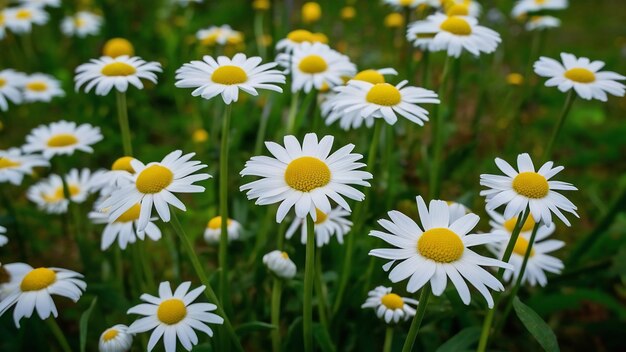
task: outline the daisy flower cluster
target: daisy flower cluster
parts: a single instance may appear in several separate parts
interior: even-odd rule
[[[9,106],[8,102],[15,104],[39,102],[50,102],[53,98],[66,96],[61,86],[61,82],[50,75],[42,73],[27,74],[10,69],[5,69],[0,72],[0,110],[7,111]]]

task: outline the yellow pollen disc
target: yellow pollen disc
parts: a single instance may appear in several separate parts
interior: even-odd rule
[[[0,169],[10,168],[19,166],[21,165],[19,162],[13,161],[12,160],[5,157],[0,157]]]
[[[417,248],[421,255],[440,263],[449,263],[458,260],[462,255],[465,248],[459,236],[452,231],[446,228],[434,228],[424,232],[418,241]]]
[[[524,76],[518,73],[511,73],[507,75],[506,79],[508,84],[513,85],[521,85],[524,81]]]
[[[287,36],[287,38],[292,41],[296,43],[309,42],[311,42],[313,37],[312,33],[307,30],[300,29],[290,32]]]
[[[331,179],[331,173],[326,163],[315,157],[305,156],[291,161],[287,167],[284,177],[287,184],[294,189],[303,192],[308,192],[320,187],[327,185]]]
[[[591,71],[587,69],[583,68],[573,68],[566,71],[563,75],[568,79],[580,83],[593,83],[596,79],[595,74]]]
[[[241,68],[237,66],[228,65],[217,68],[211,75],[211,80],[216,83],[226,85],[231,85],[245,83],[248,79],[246,72]]]
[[[46,91],[48,87],[46,83],[41,81],[33,81],[35,82],[31,82],[26,85],[27,90],[35,91],[37,92],[41,92]]]
[[[16,17],[17,18],[21,20],[26,20],[31,19],[32,15],[30,11],[26,9],[22,9],[18,11],[17,10]]]
[[[300,62],[298,66],[301,71],[305,73],[312,74],[316,74],[324,72],[328,67],[327,63],[321,56],[317,55],[310,55],[303,58]]]
[[[119,333],[118,332],[116,329],[111,328],[111,329],[106,330],[102,337],[102,339],[106,342],[107,342],[116,338]]]
[[[270,8],[270,4],[269,0],[254,0],[252,4],[252,7],[256,10],[262,11],[267,10]]]
[[[447,18],[444,22],[441,23],[440,28],[445,31],[456,35],[463,36],[469,35],[472,33],[472,29],[470,25],[467,21],[462,18],[456,16],[452,16]]]
[[[78,28],[79,28],[83,27],[86,23],[87,22],[83,19],[79,18],[75,18],[73,21],[75,26]]]
[[[118,217],[114,222],[119,223],[124,223],[128,222],[135,221],[139,218],[140,214],[141,206],[138,202],[128,210]]]
[[[120,56],[124,55],[133,56],[134,54],[134,48],[132,44],[127,40],[123,38],[115,38],[108,40],[105,44],[103,48],[103,52],[104,56],[109,56],[114,58]]]
[[[374,84],[378,84],[385,83],[385,79],[383,75],[377,71],[375,70],[369,69],[360,72],[355,75],[353,79],[368,82]]]
[[[549,191],[549,187],[548,182],[545,177],[535,172],[522,172],[515,177],[512,183],[513,189],[519,194],[524,196],[528,198],[537,199],[543,198],[547,195]]]
[[[544,4],[546,0],[535,0],[535,3],[539,5],[540,5]]]
[[[210,220],[207,225],[207,228],[214,230],[220,230],[222,225],[222,220],[221,216],[217,216],[210,219]],[[227,226],[229,226],[232,224],[232,220],[228,218],[227,222]]]
[[[6,80],[0,77],[0,88],[4,86],[5,84],[6,86]]]
[[[163,301],[159,306],[157,310],[157,316],[159,320],[165,324],[170,325],[176,324],[185,318],[187,314],[187,310],[185,304],[179,299],[174,298]]]
[[[529,241],[524,238],[520,236],[517,240],[514,247],[513,252],[521,256],[525,256],[526,251],[528,250],[529,242]],[[532,249],[531,250],[530,257],[534,256],[536,250]]]
[[[40,268],[34,269],[24,276],[20,285],[20,289],[24,292],[31,291],[38,291],[43,289],[53,284],[56,280],[56,274],[53,270],[46,268]]]
[[[46,195],[42,195],[44,201],[51,203],[53,203],[58,202],[66,198],[65,197],[64,190],[62,186],[61,186],[56,189],[54,193]],[[70,197],[74,197],[80,193],[80,189],[78,186],[74,185],[68,185],[68,189],[70,196]]]
[[[101,73],[106,76],[127,76],[132,75],[136,73],[136,69],[132,65],[122,62],[114,62],[106,65],[102,68]]]
[[[53,136],[48,140],[47,145],[50,147],[64,147],[71,146],[77,143],[79,141],[78,140],[74,135],[70,134],[58,134]]]
[[[173,175],[172,171],[165,167],[160,165],[151,165],[144,169],[138,176],[136,182],[136,186],[139,192],[146,194],[152,194],[160,192],[172,183],[173,179]]]
[[[316,219],[315,224],[320,224],[326,221],[327,217],[328,217],[327,214],[323,213],[323,212],[316,208],[316,215],[317,221]]]
[[[521,232],[525,232],[530,231],[534,228],[535,224],[533,217],[530,214],[527,219],[523,225],[522,224]],[[506,221],[505,221],[503,225],[508,232],[511,233],[513,232],[516,224],[518,220],[518,217],[514,217],[510,219]]]
[[[287,253],[283,251],[282,253],[281,251],[281,256],[285,259],[289,259],[288,253]]]
[[[390,294],[387,294],[381,298],[381,303],[386,307],[393,310],[397,309],[401,309],[403,307],[404,303],[403,299],[398,295],[393,293],[388,293]]]
[[[328,44],[329,40],[327,36],[325,34],[321,33],[313,33],[312,36],[312,40],[313,42],[317,42],[325,44]]]
[[[391,13],[385,17],[384,22],[385,26],[391,28],[398,28],[404,26],[404,21],[405,23],[404,17],[402,14],[398,13]]]
[[[449,16],[468,16],[469,14],[469,8],[467,5],[463,4],[454,4],[447,9],[446,14]]]
[[[371,103],[384,106],[394,106],[401,102],[401,95],[398,89],[392,85],[387,83],[380,83],[374,85],[369,91],[366,96],[366,100]]]
[[[399,3],[402,6],[409,6],[413,4],[414,0],[400,0]]]
[[[132,162],[133,158],[129,156],[125,156],[117,159],[112,165],[111,170],[118,171],[126,171],[132,174],[136,173],[135,172],[131,165],[131,160]]]
[[[208,132],[204,129],[197,129],[193,132],[192,136],[192,140],[196,143],[203,143],[207,141],[209,137],[209,136]]]

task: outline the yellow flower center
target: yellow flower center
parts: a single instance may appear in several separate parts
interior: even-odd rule
[[[74,18],[73,22],[74,22],[75,27],[80,28],[84,26],[85,26],[86,22],[84,19],[80,18]]]
[[[528,198],[537,199],[543,198],[547,195],[549,191],[549,187],[548,182],[545,177],[535,172],[522,172],[517,175],[512,182],[512,186],[515,191],[519,194],[524,196]]]
[[[521,256],[525,256],[526,251],[528,250],[529,242],[529,241],[524,238],[520,236],[517,240],[514,247],[513,252]],[[530,257],[534,256],[536,250],[532,249],[531,248]]]
[[[325,44],[328,44],[329,40],[327,36],[325,34],[321,33],[312,33],[312,40],[313,42],[317,42]]]
[[[401,95],[398,89],[394,86],[390,84],[386,83],[378,83],[373,86],[369,91],[366,96],[366,100],[371,103],[384,106],[394,106],[401,102]]]
[[[114,58],[120,56],[124,55],[133,56],[134,52],[134,48],[132,44],[127,40],[123,38],[115,38],[108,40],[105,44],[103,48],[103,52],[104,56],[109,56]]]
[[[119,333],[117,329],[112,328],[107,330],[106,330],[102,337],[102,339],[106,342],[112,340],[117,337]]]
[[[392,13],[386,16],[384,21],[385,25],[386,26],[390,28],[396,28],[404,26],[404,18],[402,14],[396,13]]]
[[[170,325],[176,324],[185,318],[187,314],[187,310],[184,302],[179,299],[174,298],[163,301],[159,306],[157,310],[157,316],[159,320],[165,324]]]
[[[132,75],[136,73],[136,69],[132,65],[122,62],[113,62],[106,65],[102,68],[101,73],[106,76],[128,76]]]
[[[254,0],[252,6],[255,10],[257,10],[262,11],[267,10],[270,8],[270,4],[269,0]]]
[[[222,220],[221,216],[217,216],[210,219],[210,220],[207,225],[208,228],[214,230],[220,230],[222,225]],[[232,220],[228,218],[227,222],[227,226],[229,226],[232,224]]]
[[[28,20],[32,18],[32,14],[30,10],[24,9],[19,9],[16,14],[16,18],[22,20]]]
[[[520,85],[524,82],[524,78],[521,74],[517,73],[511,73],[507,75],[506,79],[508,84],[513,85]]]
[[[532,216],[533,215],[529,215],[524,224],[522,225],[521,232],[525,232],[530,231],[534,228],[535,224],[535,222]],[[510,219],[506,221],[505,221],[503,225],[508,232],[511,233],[513,232],[516,224],[518,220],[518,217],[514,217]]]
[[[311,42],[312,40],[312,33],[307,30],[300,29],[292,31],[287,35],[287,39],[291,40],[293,42],[298,43],[307,42]]]
[[[464,19],[456,16],[452,16],[447,18],[444,22],[441,23],[440,28],[445,31],[457,35],[462,36],[466,36],[472,34],[472,29],[469,23]]]
[[[4,84],[5,86],[7,81],[3,78],[0,77],[0,88],[4,86]],[[1,21],[0,24],[2,24]]]
[[[217,41],[218,36],[219,37],[220,32],[219,30],[214,33],[212,33],[208,35],[201,40],[201,43],[206,46],[210,46],[214,45]]]
[[[546,0],[535,0],[535,3],[538,5],[540,5],[544,4]]]
[[[468,16],[469,14],[469,6],[468,6],[464,4],[456,3],[458,4],[454,4],[447,9],[446,14],[449,16]]]
[[[573,68],[566,71],[564,75],[568,79],[580,83],[593,83],[596,79],[595,74],[591,71],[587,69],[583,68]]]
[[[65,147],[70,146],[75,144],[79,141],[78,140],[74,135],[70,134],[66,134],[62,133],[63,134],[58,134],[53,136],[48,140],[47,145],[50,147]]]
[[[316,215],[317,221],[316,219],[315,224],[320,224],[324,222],[325,222],[328,217],[327,214],[323,213],[323,212],[316,208]]]
[[[192,136],[192,140],[196,143],[202,143],[207,141],[209,137],[209,136],[208,132],[204,129],[197,129],[193,132]]]
[[[317,55],[310,55],[303,58],[300,62],[298,66],[301,71],[305,73],[311,74],[315,74],[323,72],[327,70],[328,66],[325,60],[321,56]]]
[[[288,253],[287,253],[283,251],[282,253],[281,251],[281,256],[285,259],[289,259],[289,257]]]
[[[35,81],[28,83],[26,86],[27,90],[29,90],[33,91],[40,92],[46,91],[48,87],[46,83],[41,81]]]
[[[112,165],[111,170],[118,171],[126,171],[132,174],[136,173],[131,165],[131,161],[134,159],[133,158],[129,156],[125,156],[117,159]]]
[[[326,163],[315,157],[305,156],[291,161],[287,167],[284,177],[287,184],[294,189],[303,192],[308,192],[320,187],[327,185],[331,179],[331,173]]]
[[[16,167],[21,165],[21,163],[12,160],[7,158],[8,157],[0,157],[0,169],[6,169]]]
[[[117,218],[114,222],[119,223],[123,223],[135,221],[139,219],[141,207],[142,206],[138,203],[137,203]]]
[[[165,167],[160,165],[151,165],[143,170],[138,176],[136,182],[136,187],[141,193],[148,194],[152,194],[160,192],[172,183],[173,179],[173,175],[172,171]]]
[[[434,228],[424,232],[418,241],[417,248],[420,254],[425,257],[440,263],[449,263],[458,260],[462,255],[465,248],[459,236],[452,231],[446,228]]]
[[[321,8],[319,4],[315,2],[308,2],[303,5],[302,10],[302,18],[305,23],[312,23],[317,21],[321,18],[322,12]]]
[[[407,7],[412,5],[414,1],[415,0],[400,0],[399,3],[402,7],[403,6]]]
[[[381,303],[386,307],[393,310],[397,309],[401,309],[403,307],[404,303],[403,299],[398,295],[393,293],[388,293],[390,294],[387,294],[381,298]]]
[[[20,289],[24,292],[31,291],[38,291],[43,289],[53,284],[56,280],[56,274],[53,270],[46,268],[40,268],[34,269],[24,276],[20,285]]]
[[[360,72],[355,75],[353,79],[368,82],[374,84],[380,84],[385,83],[385,79],[383,75],[377,71],[375,70],[369,69]]]
[[[58,202],[66,198],[65,197],[63,186],[61,186],[56,189],[54,193],[41,195],[45,202],[52,203]],[[80,193],[80,189],[78,186],[74,185],[68,185],[68,189],[70,196],[70,197],[74,197]]]
[[[226,85],[231,85],[245,83],[248,79],[246,72],[241,68],[237,66],[227,65],[218,68],[212,73],[211,80],[216,83]]]

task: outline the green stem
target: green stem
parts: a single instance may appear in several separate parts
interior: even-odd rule
[[[543,158],[545,162],[550,159],[552,154],[552,150],[555,142],[570,111],[576,96],[575,90],[571,89],[568,94],[563,108],[560,116],[557,123],[554,128],[551,138],[544,153],[544,157]]]
[[[273,102],[273,98],[268,98],[268,99],[264,106],[261,114],[260,123],[257,135],[255,146],[255,151],[254,155],[261,155],[262,149],[265,139],[269,117],[271,113]]]
[[[147,286],[151,289],[153,289],[157,287],[155,282],[154,277],[148,255],[146,255],[146,251],[144,247],[148,244],[143,241],[139,241],[135,244],[138,248],[139,258],[143,267],[143,271]]]
[[[55,319],[52,317],[47,319],[46,318],[46,323],[53,334],[57,340],[61,348],[64,352],[72,352],[72,350],[69,344],[67,339],[63,333]]]
[[[116,90],[116,97],[117,105],[118,119],[120,127],[122,137],[123,149],[125,156],[131,156],[133,155],[131,139],[129,124],[127,107],[126,96],[125,92],[120,92]]]
[[[429,192],[431,196],[431,199],[436,199],[439,197],[440,189],[440,179],[441,157],[443,142],[443,114],[441,114],[441,103],[434,106],[432,117],[432,140],[433,146],[429,182]],[[446,92],[447,80],[449,72],[451,58],[447,55],[445,61],[438,93],[438,98],[443,101],[443,96]]]
[[[187,236],[176,214],[176,209],[171,209],[172,216],[171,219],[171,223],[174,230],[181,241],[187,253],[189,259],[200,281],[206,288],[204,292],[205,296],[212,302],[217,305],[216,313],[224,319],[223,328],[231,339],[237,350],[243,352],[243,348],[231,324],[229,319],[225,313],[223,307],[215,293],[195,251],[191,242]]]
[[[272,292],[271,305],[271,323],[275,328],[271,331],[272,341],[272,348],[273,352],[281,352],[281,341],[280,318],[280,310],[282,290],[282,280],[276,277],[274,277]]]
[[[220,155],[219,188],[219,201],[220,207],[221,229],[219,248],[219,261],[220,271],[219,278],[220,282],[219,289],[219,297],[226,310],[227,305],[228,291],[228,262],[227,258],[228,252],[228,160],[229,138],[230,125],[232,106],[230,104],[225,107],[222,123],[222,129]]]
[[[393,335],[394,331],[392,326],[387,326],[385,336],[384,344],[383,348],[383,352],[391,352],[392,350]]]
[[[305,273],[303,307],[303,328],[304,348],[305,352],[313,352],[312,319],[312,299],[314,275],[315,245],[314,222],[311,216],[307,216],[306,219],[307,233],[305,267]]]
[[[431,296],[431,289],[430,284],[426,284],[422,289],[420,296],[418,305],[417,310],[412,322],[406,339],[403,347],[402,352],[411,352],[419,330],[425,312],[429,297]]]
[[[315,255],[315,290],[317,297],[319,317],[323,327],[328,331],[329,329],[329,324],[327,311],[325,289],[323,284],[322,275],[323,274],[322,267],[321,247],[317,249]]]
[[[299,101],[300,93],[299,91],[292,94],[292,97],[289,110],[287,121],[287,126],[286,133],[287,135],[291,135],[295,133],[296,118],[297,116]]]
[[[260,56],[265,59],[267,57],[266,48],[263,39],[264,34],[263,31],[263,11],[258,11],[255,13],[254,24],[254,28],[256,40],[257,48]]]
[[[428,50],[424,51],[423,50],[422,63],[422,76],[421,83],[422,87],[427,88],[431,86],[430,77],[430,53]]]

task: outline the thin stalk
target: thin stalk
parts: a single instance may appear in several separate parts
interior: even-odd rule
[[[220,155],[219,188],[219,197],[221,224],[221,230],[219,248],[219,264],[220,268],[219,279],[219,295],[220,301],[224,304],[226,309],[228,294],[228,262],[227,258],[228,252],[228,160],[229,138],[232,105],[228,104],[225,108],[222,123],[222,129]]]
[[[443,114],[441,114],[441,104],[436,104],[433,110],[432,119],[432,140],[433,146],[429,182],[429,192],[431,196],[431,199],[436,199],[439,197],[440,189],[440,180],[441,156],[443,144]],[[450,56],[446,56],[438,93],[438,97],[441,101],[446,91],[447,79],[449,74],[451,57]]]
[[[314,221],[311,216],[307,216],[306,219],[307,233],[305,267],[305,273],[303,307],[303,328],[304,348],[305,352],[313,352],[312,319],[312,297],[313,291],[314,271],[315,249]]]
[[[426,50],[424,52],[423,50],[422,63],[422,74],[421,83],[422,87],[427,88],[431,87],[430,76],[430,51]]]
[[[391,352],[392,345],[393,339],[393,335],[394,331],[392,326],[387,326],[386,330],[384,343],[383,348],[383,352]]]
[[[552,154],[552,150],[555,142],[562,128],[572,106],[576,96],[575,90],[571,89],[568,94],[563,108],[560,116],[557,123],[554,128],[551,138],[544,153],[544,162],[550,159]]]
[[[272,341],[272,352],[281,352],[281,342],[280,319],[280,310],[282,290],[282,280],[274,276],[273,283],[271,303],[271,324],[275,326],[271,333]]]
[[[120,92],[116,90],[116,99],[117,103],[118,119],[122,136],[123,149],[125,156],[131,156],[133,155],[131,139],[129,124],[127,107],[126,94],[125,92]]]
[[[270,114],[272,109],[273,102],[273,98],[269,98],[264,106],[261,114],[260,123],[257,135],[255,146],[255,151],[254,155],[260,155],[262,151],[263,143],[264,143]]]
[[[294,129],[295,129],[297,113],[298,109],[300,93],[299,91],[292,94],[292,97],[289,110],[287,121],[287,125],[286,134],[290,135],[295,133]]]
[[[263,11],[256,11],[254,21],[254,28],[256,40],[257,48],[260,56],[264,59],[267,57],[267,52],[265,44],[263,38],[264,35],[263,30]]]
[[[422,289],[419,299],[419,301],[416,313],[411,324],[409,332],[406,339],[403,347],[402,352],[411,352],[421,324],[425,312],[429,297],[431,296],[431,289],[430,284],[426,284]]]
[[[143,267],[143,271],[147,286],[151,289],[156,288],[156,284],[154,280],[154,275],[152,271],[152,267],[148,256],[146,253],[144,246],[148,244],[143,241],[135,244],[138,248],[138,253],[140,258],[139,258]]]
[[[321,259],[322,261],[321,252],[322,254],[321,247],[317,249],[315,255],[315,290],[317,297],[319,317],[323,327],[328,331],[329,329],[329,324],[327,311],[325,289],[323,284],[322,275],[323,273]]]
[[[46,323],[59,344],[61,348],[64,352],[72,352],[72,350],[69,344],[67,339],[63,333],[55,319],[51,317],[51,318],[46,319]]]

